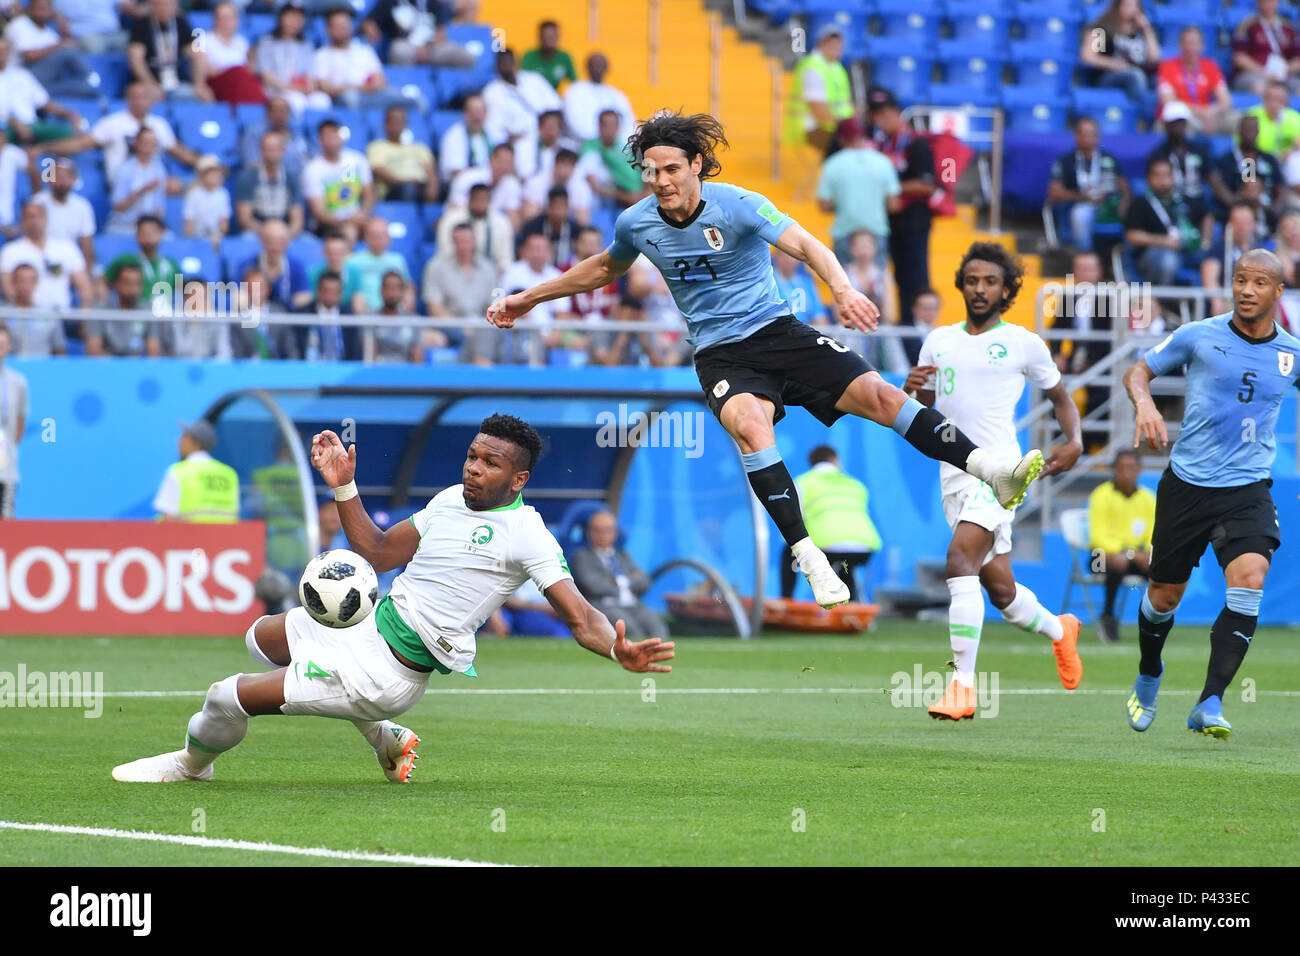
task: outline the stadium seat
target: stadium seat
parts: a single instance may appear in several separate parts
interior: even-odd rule
[[[496,54],[493,48],[493,31],[490,26],[483,24],[460,24],[452,23],[447,26],[446,36],[448,41],[464,46],[468,52],[476,58],[478,63],[470,70],[482,77],[491,77],[495,72],[495,60]]]
[[[1054,133],[1063,131],[1068,125],[1069,99],[1053,91],[1032,87],[1005,87],[1000,93],[1008,127],[1015,130]]]
[[[1023,40],[1034,44],[1037,51],[1040,55],[1047,50],[1078,50],[1080,43],[1080,31],[1082,22],[1077,13],[1071,10],[1043,11],[1025,12],[1018,17],[1021,25]]]
[[[109,54],[87,54],[83,56],[91,71],[89,83],[96,88],[102,96],[112,99],[123,95],[129,75],[129,67],[124,56]]]
[[[339,107],[334,107],[327,110],[318,110],[308,109],[303,111],[302,118],[304,129],[314,136],[314,132],[319,124],[326,119],[332,119],[340,124],[340,131],[346,146],[364,153],[367,141],[368,124],[364,113],[358,109]]]
[[[302,232],[291,241],[288,247],[288,251],[290,255],[305,265],[311,265],[323,259],[323,241],[316,235],[306,232]]]
[[[915,101],[924,98],[929,86],[933,60],[928,56],[910,52],[891,54],[876,41],[870,46],[871,84],[887,87],[902,101]]]
[[[432,103],[436,101],[437,97],[432,70],[426,66],[397,66],[387,65],[384,70],[389,87],[399,91],[409,97]]]
[[[419,215],[424,227],[424,235],[431,237],[435,236],[438,221],[443,214],[444,206],[440,203],[428,203],[419,206]]]
[[[932,44],[938,41],[940,19],[937,9],[926,10],[914,0],[879,0],[875,17],[876,35],[886,38]]]
[[[942,40],[939,44],[939,60],[944,70],[944,83],[952,85],[966,85],[977,93],[992,94],[1002,85],[1002,68],[1005,58],[1003,48],[980,41]]]
[[[249,40],[250,45],[255,47],[258,41],[262,36],[272,32],[275,28],[277,18],[275,13],[252,13],[244,12],[241,17],[239,32]]]
[[[1057,53],[1045,52],[1031,41],[1011,41],[1011,62],[1018,86],[1039,88],[1056,93],[1064,93],[1068,90],[1075,64],[1074,51]]]
[[[59,100],[60,105],[77,113],[91,126],[104,115],[104,105],[99,100],[79,98],[67,98]]]
[[[1184,27],[1191,25],[1200,27],[1205,35],[1207,51],[1215,41],[1216,26],[1212,17],[1207,17],[1205,11],[1193,5],[1185,5],[1181,3],[1166,3],[1164,4],[1147,4],[1145,8],[1162,46],[1176,46],[1179,34]]]
[[[462,113],[456,110],[436,110],[431,113],[429,120],[431,143],[436,153],[443,134],[450,128],[462,119]]]
[[[418,248],[418,252],[421,264],[421,271],[423,268],[423,264],[434,258],[437,254],[437,245],[435,241],[430,239],[421,241]],[[413,276],[419,283],[421,276],[413,273]]]
[[[238,134],[229,106],[225,104],[186,103],[183,109],[177,111],[174,122],[178,139],[199,154],[215,153],[228,168],[238,162]]]
[[[223,265],[222,274],[227,281],[238,281],[237,271],[240,264],[252,257],[258,255],[261,249],[261,243],[256,233],[250,231],[226,237],[220,243],[220,257]]]
[[[1076,88],[1073,92],[1073,111],[1076,116],[1089,116],[1096,120],[1102,136],[1130,133],[1134,130],[1137,120],[1137,110],[1121,90]]]
[[[850,12],[841,8],[843,4],[836,3],[834,8],[810,10],[808,33],[810,47],[824,27],[833,24],[843,32],[844,44],[843,61],[851,62],[863,59],[866,54],[866,40],[868,32],[868,24],[866,11]]]
[[[208,32],[212,31],[214,15],[213,11],[198,10],[193,10],[185,14],[193,31],[202,30]]]
[[[96,260],[101,266],[106,264],[119,255],[139,252],[139,247],[133,235],[112,233],[98,233],[92,240]]]
[[[388,221],[390,237],[396,240],[409,238],[416,241],[422,238],[424,227],[420,217],[418,206],[414,203],[396,202],[377,202],[373,208],[372,215],[381,217]]]
[[[432,102],[435,108],[453,103],[469,93],[479,90],[483,84],[481,76],[474,70],[448,68],[438,70],[434,75]]]
[[[250,126],[263,122],[265,115],[265,105],[251,103],[235,104],[235,121],[241,132]],[[290,126],[295,129],[301,129],[301,118],[297,115],[291,113]]]
[[[164,202],[164,223],[168,230],[179,237],[184,235],[183,226],[183,214],[184,194],[177,196],[166,196]]]
[[[423,266],[420,256],[421,241],[418,236],[408,235],[399,238],[393,237],[390,247],[390,251],[399,253],[406,261],[411,278],[418,288]]]
[[[971,106],[983,108],[990,108],[998,106],[998,98],[995,93],[977,89],[969,84],[931,83],[926,96],[926,104],[943,107]]]
[[[221,275],[221,262],[210,241],[201,239],[176,237],[163,240],[160,248],[163,254],[173,258],[187,277],[199,277],[209,281],[214,281]]]
[[[97,228],[102,229],[108,218],[110,209],[109,192],[99,160],[91,154],[74,158],[78,168],[78,180],[72,189],[89,201],[95,213]]]
[[[947,6],[947,18],[952,38],[958,40],[979,42],[991,49],[1004,47],[1010,31],[1010,18],[1007,14],[993,10],[992,5],[975,0],[971,2],[950,1]]]

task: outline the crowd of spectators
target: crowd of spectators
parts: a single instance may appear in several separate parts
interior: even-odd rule
[[[606,55],[591,54],[581,78],[554,22],[539,24],[537,47],[523,53],[457,42],[456,25],[474,20],[473,2],[378,0],[362,12],[318,2],[219,3],[30,1],[0,4],[0,118],[9,138],[0,155],[0,289],[8,303],[46,308],[153,309],[153,318],[136,322],[46,320],[47,329],[13,320],[15,354],[170,355],[194,358],[360,359],[365,336],[328,322],[248,328],[195,321],[193,313],[224,307],[215,286],[239,285],[224,302],[230,308],[323,317],[377,313],[411,320],[375,326],[374,359],[395,362],[445,361],[668,365],[687,360],[683,322],[666,295],[635,273],[582,302],[559,301],[535,311],[530,328],[558,319],[657,319],[682,329],[653,335],[548,331],[540,337],[431,329],[424,318],[482,317],[491,299],[554,275],[609,243],[616,214],[648,193],[623,151],[636,118]],[[224,151],[194,137],[190,112],[226,108],[213,125],[237,131]],[[124,59],[128,71],[115,89],[102,57]],[[447,95],[439,81],[452,74],[462,79],[460,91]]]

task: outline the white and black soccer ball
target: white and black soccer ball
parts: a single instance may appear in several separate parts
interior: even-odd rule
[[[367,560],[350,550],[334,549],[319,554],[307,564],[299,584],[299,596],[301,604],[316,621],[331,628],[343,628],[352,626],[363,620],[371,613],[378,599],[378,583],[376,573]]]

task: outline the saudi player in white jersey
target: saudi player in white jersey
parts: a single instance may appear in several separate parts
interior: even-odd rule
[[[534,509],[522,503],[522,492],[541,449],[541,439],[533,428],[514,416],[494,415],[484,420],[466,455],[461,484],[445,489],[409,520],[383,531],[374,524],[362,505],[355,484],[356,453],[329,430],[313,436],[312,462],[334,493],[348,543],[379,572],[406,566],[373,614],[349,628],[332,629],[313,620],[302,607],[256,620],[245,636],[253,659],[274,670],[257,674],[237,674],[210,686],[203,708],[189,720],[184,749],[116,766],[112,778],[130,783],[212,780],[214,759],[243,740],[250,716],[278,714],[326,716],[350,720],[370,743],[389,781],[408,783],[416,758],[417,734],[390,719],[410,709],[424,695],[431,673],[474,675],[475,631],[526,580],[531,578],[582,646],[635,672],[670,672],[674,645],[654,638],[636,643],[626,642],[624,622],[611,623],[576,590],[560,546]]]
[[[1038,335],[1002,320],[1022,285],[1023,269],[1001,244],[974,242],[961,261],[956,284],[964,297],[967,316],[963,323],[935,328],[923,342],[917,366],[910,370],[904,389],[924,404],[932,406],[974,441],[998,455],[1019,455],[1014,412],[1027,380],[1040,388],[1053,403],[1056,419],[1066,439],[1044,465],[1042,476],[1070,470],[1082,452],[1079,415],[1047,347]],[[986,483],[946,463],[940,465],[944,514],[953,531],[945,565],[950,596],[949,629],[956,671],[941,700],[928,710],[933,718],[957,720],[973,718],[976,708],[975,667],[984,613],[981,585],[1008,622],[1051,639],[1060,681],[1068,690],[1079,686],[1083,668],[1076,648],[1080,622],[1071,614],[1056,616],[1042,606],[1032,592],[1015,581],[1010,562],[1013,510],[1001,506]]]

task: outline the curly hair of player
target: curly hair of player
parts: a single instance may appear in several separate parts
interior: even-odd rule
[[[702,166],[699,176],[701,180],[717,176],[722,167],[717,157],[718,147],[729,148],[722,125],[712,116],[707,114],[684,115],[679,111],[660,110],[638,125],[635,133],[628,138],[626,147],[635,169],[642,170],[644,152],[656,146],[680,147],[692,163],[696,156],[702,157]]]
[[[520,453],[515,459],[520,471],[532,471],[541,453],[543,442],[537,431],[526,422],[512,415],[498,413],[490,416],[482,421],[478,429],[481,434],[509,441],[519,449]]]
[[[1023,285],[1024,271],[1021,261],[1000,244],[988,242],[977,242],[972,244],[963,257],[955,274],[955,287],[960,292],[964,287],[964,275],[967,264],[973,260],[988,262],[999,267],[1003,275],[1004,293],[1002,300],[999,304],[999,313],[1005,313],[1011,308]]]

